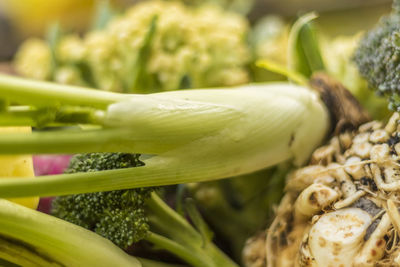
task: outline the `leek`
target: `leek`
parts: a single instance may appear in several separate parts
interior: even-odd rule
[[[6,200],[0,198],[0,258],[22,266],[119,266],[123,267],[128,266],[141,266],[140,262],[135,258],[127,254],[116,246],[110,241],[90,231],[49,215],[38,212],[24,207]]]
[[[311,153],[324,139],[330,127],[328,110],[320,99],[317,93],[308,88],[287,83],[275,83],[243,86],[236,88],[204,89],[168,92],[145,95],[132,95],[104,92],[4,76],[0,76],[0,97],[10,102],[37,107],[89,107],[88,124],[97,124],[97,129],[83,130],[58,130],[47,132],[37,132],[30,135],[20,134],[0,135],[0,154],[99,152],[126,152],[151,154],[155,156],[143,160],[146,165],[137,168],[90,173],[47,176],[40,179],[1,179],[0,184],[0,197],[43,196],[100,191],[213,180],[250,173],[290,159],[299,166],[306,161]]]

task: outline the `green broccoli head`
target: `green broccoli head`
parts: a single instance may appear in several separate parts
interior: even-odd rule
[[[56,197],[52,204],[52,214],[60,218],[93,231],[110,240],[120,247],[124,249],[147,236],[149,229],[148,221],[144,209],[146,199],[148,198],[153,190],[152,188],[138,188],[140,189],[123,190],[62,196]],[[139,159],[139,155],[135,154],[117,153],[90,153],[88,154],[80,154],[73,157],[67,170],[66,173],[86,172],[116,169],[142,166],[143,164]]]
[[[361,41],[355,53],[354,58],[361,74],[368,82],[370,86],[376,90],[379,94],[383,94],[389,96],[390,108],[399,111],[400,109],[400,0],[395,0],[393,6],[393,11],[390,15],[383,17],[376,27],[366,33],[364,37]]]

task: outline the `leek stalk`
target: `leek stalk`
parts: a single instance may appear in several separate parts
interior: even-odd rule
[[[68,86],[0,76],[0,97],[20,104],[44,107],[44,103],[57,103],[63,107],[75,106],[97,108],[95,121],[101,129],[93,130],[37,132],[31,135],[0,135],[0,154],[99,152],[126,152],[152,154],[156,156],[143,160],[146,166],[130,169],[91,173],[47,176],[40,179],[1,179],[0,184],[0,197],[8,197],[57,195],[111,190],[212,180],[230,177],[253,172],[290,159],[297,165],[303,164],[312,152],[324,139],[330,127],[330,123],[328,111],[316,92],[308,88],[287,83],[275,83],[243,86],[236,88],[204,89],[168,92],[145,95],[132,95],[102,92]]]
[[[116,246],[110,241],[90,231],[62,220],[46,214],[26,208],[6,200],[0,198],[0,257],[8,261],[25,266],[119,266],[123,267],[128,266],[137,267],[141,266],[140,262],[135,258],[127,254]]]

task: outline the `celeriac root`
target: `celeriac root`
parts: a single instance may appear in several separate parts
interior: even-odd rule
[[[329,144],[318,149],[313,153],[311,164],[290,174],[287,181],[286,194],[277,209],[276,217],[267,232],[267,237],[264,241],[267,266],[275,267],[308,266],[322,267],[329,266],[400,266],[400,214],[398,210],[400,203],[400,135],[399,114],[395,113],[385,127],[379,122],[369,122],[359,127],[358,131],[346,132],[330,139]],[[254,266],[251,262],[247,262],[247,266]]]

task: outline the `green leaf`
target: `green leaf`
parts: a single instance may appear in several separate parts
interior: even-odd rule
[[[57,54],[57,46],[62,36],[62,33],[61,28],[59,23],[58,22],[50,25],[47,31],[46,37],[47,43],[48,43],[51,55],[51,77],[50,75],[51,81],[54,77],[54,75],[55,71],[59,64]]]
[[[303,75],[309,79],[315,71],[321,71],[325,69],[320,50],[315,30],[315,29],[310,22],[318,16],[314,13],[308,13],[297,20],[293,26],[289,35],[288,60],[288,70],[299,73]]]
[[[156,28],[158,17],[154,16],[151,21],[149,27],[148,31],[144,39],[143,44],[138,53],[132,65],[132,72],[128,76],[127,85],[127,89],[125,93],[131,92],[142,93],[151,93],[152,87],[152,77],[147,73],[146,69],[147,63],[150,57],[151,49],[151,45],[154,38],[156,32]]]
[[[99,86],[97,84],[96,80],[93,75],[92,70],[88,64],[87,62],[79,62],[72,65],[77,68],[81,74],[82,79],[85,81],[88,86],[95,88],[99,88]]]

